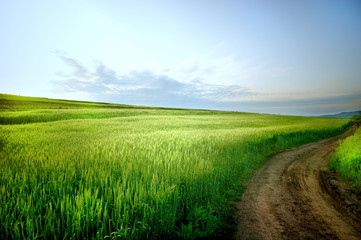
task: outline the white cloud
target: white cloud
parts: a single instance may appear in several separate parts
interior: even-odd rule
[[[216,101],[221,101],[225,98],[231,98],[238,97],[242,95],[252,95],[253,93],[248,89],[237,84],[232,85],[212,84],[205,82],[200,79],[187,82],[178,80],[169,76],[171,74],[156,74],[150,71],[133,71],[123,75],[119,75],[113,70],[109,68],[100,62],[96,63],[94,72],[82,65],[76,59],[60,56],[62,61],[72,68],[72,73],[65,73],[61,72],[57,74],[61,79],[54,82],[56,87],[57,91],[72,92],[79,92],[91,94],[103,101],[101,98],[107,98],[111,97],[113,101],[125,101],[131,103],[134,101],[138,104],[144,105],[151,100],[156,106],[174,104],[178,106],[195,102],[203,104]],[[191,73],[190,69],[186,70]]]
[[[72,93],[78,93],[88,96],[93,100],[138,105],[191,108],[200,108],[272,113],[295,114],[320,114],[327,113],[332,110],[341,109],[358,110],[351,108],[360,104],[361,94],[359,90],[349,91],[343,91],[334,87],[327,91],[322,84],[317,87],[295,91],[284,91],[280,90],[258,91],[240,84],[248,79],[259,78],[268,71],[273,72],[269,68],[265,73],[266,65],[251,66],[249,61],[238,61],[231,57],[202,61],[196,58],[184,62],[174,69],[168,69],[157,73],[150,71],[132,71],[125,74],[119,74],[101,62],[96,62],[94,70],[90,70],[75,59],[68,57],[60,56],[60,59],[73,70],[68,73],[58,72],[60,79],[54,82],[57,92]],[[228,77],[228,82],[222,79]]]

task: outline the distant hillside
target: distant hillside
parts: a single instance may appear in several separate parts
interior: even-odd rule
[[[325,115],[321,115],[320,117],[336,118],[352,118],[352,116],[356,115],[360,115],[361,117],[361,111],[354,111],[352,112],[343,112],[335,114]]]

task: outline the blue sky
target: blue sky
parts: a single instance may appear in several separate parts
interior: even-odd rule
[[[0,92],[30,96],[100,101],[139,105],[214,109],[283,114],[309,115],[361,110],[361,2],[357,0],[313,0],[291,1],[282,0],[234,1],[227,0],[169,1],[64,0],[60,1],[25,1],[15,0],[1,2],[0,13],[0,67]]]

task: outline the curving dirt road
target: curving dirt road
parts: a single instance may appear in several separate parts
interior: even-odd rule
[[[361,218],[350,216],[349,212],[342,208],[326,189],[324,182],[320,180],[322,174],[321,170],[326,170],[329,158],[338,144],[337,138],[350,135],[354,132],[354,128],[341,135],[305,145],[282,152],[271,157],[262,168],[258,170],[254,177],[249,180],[246,190],[242,197],[242,201],[237,203],[237,213],[235,217],[238,224],[238,230],[233,239],[343,239],[348,240],[361,239]]]

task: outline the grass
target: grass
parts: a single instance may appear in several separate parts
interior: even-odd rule
[[[227,223],[230,219],[228,201],[231,197],[241,194],[244,182],[270,155],[281,150],[339,133],[350,125],[349,120],[339,119],[313,118],[214,111],[190,110],[183,109],[177,110],[153,108],[123,108],[121,104],[108,108],[101,104],[84,103],[85,107],[77,102],[28,98],[20,100],[18,96],[0,95],[8,105],[0,111],[1,126],[0,161],[0,239],[175,239],[215,238],[229,234]],[[57,104],[63,104],[61,109],[56,108]]]
[[[29,97],[21,96],[6,94],[0,94],[0,110],[22,110],[45,109],[56,109],[63,108],[68,109],[91,108],[91,109],[98,108],[142,108],[142,107],[126,105],[116,104],[103,103],[80,101],[71,101],[67,100],[53,99],[33,97]]]
[[[349,137],[344,140],[336,150],[329,163],[330,169],[340,174],[341,178],[349,184],[357,189],[361,192],[361,128],[358,128],[354,134],[354,135]]]

